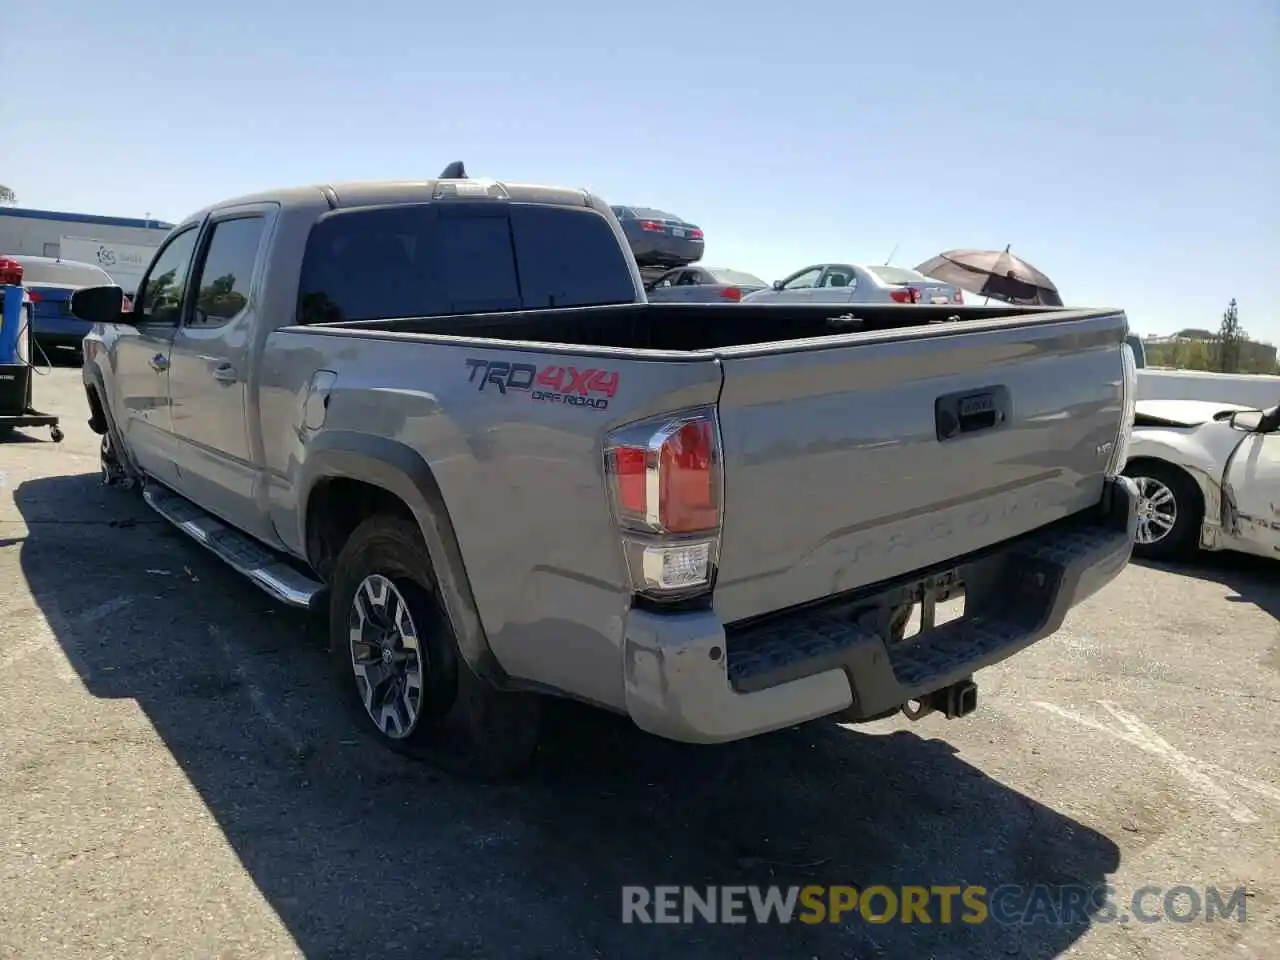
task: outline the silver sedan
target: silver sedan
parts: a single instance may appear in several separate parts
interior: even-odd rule
[[[892,266],[871,266],[843,263],[828,263],[808,266],[786,278],[775,282],[770,288],[753,293],[743,298],[743,302],[887,303],[960,304],[964,303],[961,289],[950,284],[934,280],[910,269]]]

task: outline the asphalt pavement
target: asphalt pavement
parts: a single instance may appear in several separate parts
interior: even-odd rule
[[[1081,957],[1086,959],[1272,957],[1280,936],[1280,566],[1223,556],[1168,570],[1138,565],[1072,614],[1061,633],[979,676],[980,709],[968,719],[887,720],[855,728],[820,722],[739,744],[702,749],[658,741],[609,716],[569,704],[555,710],[536,773],[525,783],[474,787],[377,748],[356,731],[334,697],[313,623],[275,604],[151,513],[133,492],[101,488],[78,370],[61,368],[36,382],[38,404],[64,416],[62,445],[38,429],[0,441],[0,958],[656,958]],[[1112,885],[1122,903],[1142,886],[1160,887],[1148,910],[1172,887],[1245,889],[1245,920],[1126,922],[1085,914],[1030,924],[871,923],[857,915],[841,924],[623,925],[621,887],[636,885],[726,885]]]

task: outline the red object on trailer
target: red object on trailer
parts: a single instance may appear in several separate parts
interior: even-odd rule
[[[21,264],[9,258],[0,257],[0,286],[7,285],[22,286],[24,270]]]

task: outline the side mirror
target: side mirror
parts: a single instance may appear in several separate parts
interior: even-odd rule
[[[777,280],[772,283],[772,289],[780,292],[783,288],[783,281]]]
[[[1261,410],[1244,410],[1231,413],[1229,420],[1230,426],[1235,429],[1251,433],[1261,430],[1264,414]]]
[[[132,321],[132,314],[125,314],[123,310],[124,294],[121,287],[113,285],[82,288],[73,292],[71,300],[71,311],[76,318],[93,323],[111,324],[116,323],[128,323]]]

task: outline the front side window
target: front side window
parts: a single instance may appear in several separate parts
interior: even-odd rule
[[[195,327],[219,326],[238,315],[247,304],[247,295],[265,225],[264,218],[255,216],[220,221],[214,224],[208,246],[196,280],[196,305],[188,324]]]
[[[180,318],[187,277],[194,252],[198,229],[193,226],[173,237],[159,253],[153,262],[140,290],[138,301],[142,322],[176,324]]]
[[[788,290],[803,289],[811,289],[815,286],[821,274],[821,268],[814,267],[799,274],[784,283],[783,288]]]

